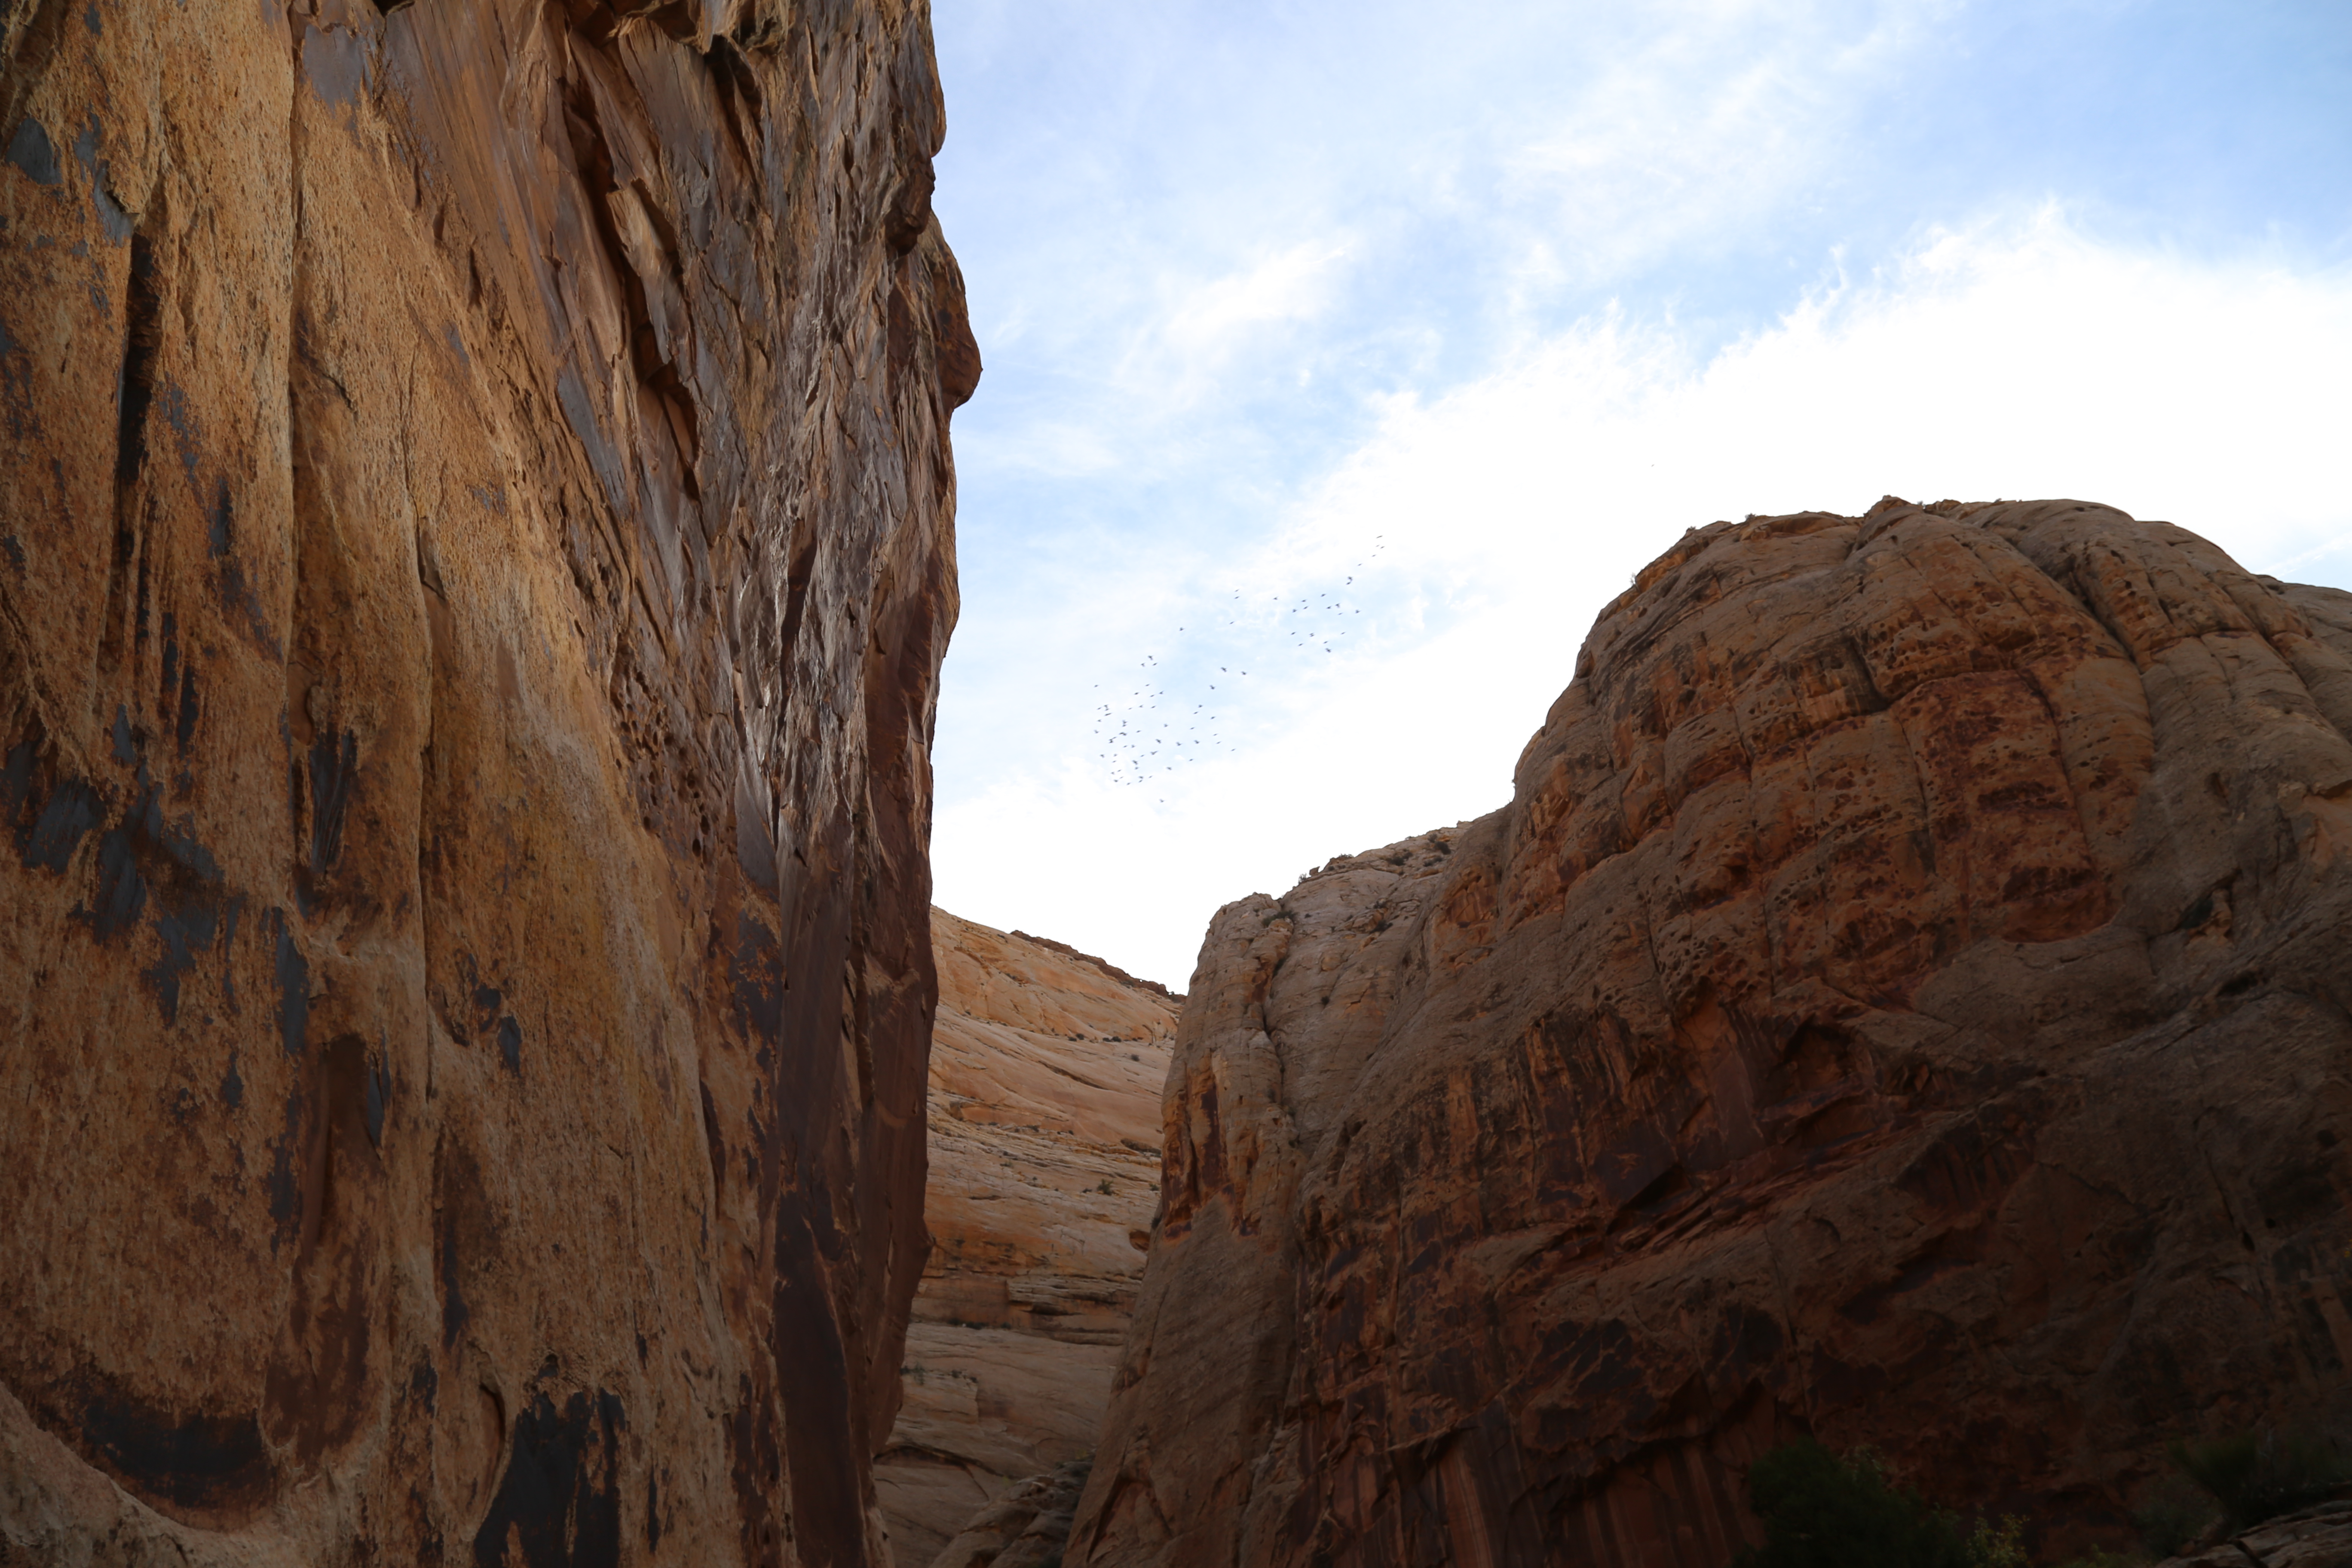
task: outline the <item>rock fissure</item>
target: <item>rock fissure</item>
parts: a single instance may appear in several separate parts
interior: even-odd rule
[[[1137,1135],[1157,1128],[1174,1005],[1168,994],[1057,943],[934,914],[941,996],[930,1075],[931,1166],[925,1207],[934,1246],[918,1294],[902,1375],[904,1401],[878,1466],[885,1517],[900,1563],[1035,1563],[1062,1542],[1131,1308],[1142,1256],[1131,1238],[1159,1196],[1160,1145]]]

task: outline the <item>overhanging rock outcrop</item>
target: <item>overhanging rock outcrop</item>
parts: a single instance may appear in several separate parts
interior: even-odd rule
[[[2173,1436],[2343,1413],[2352,1338],[2352,595],[2252,577],[2197,535],[2076,501],[1918,507],[1890,500],[1867,515],[1757,518],[1692,531],[1601,616],[1496,814],[1328,865],[1286,895],[1229,904],[1211,925],[1181,1021],[1166,1105],[1163,1197],[1127,1352],[1069,1550],[1090,1565],[1719,1564],[1758,1536],[1739,1484],[1750,1458],[1790,1435],[1874,1447],[1939,1503],[2023,1515],[2053,1553],[2124,1539],[2126,1500]]]
[[[0,1555],[67,1563],[880,1563],[868,1458],[892,1426],[907,1310],[922,1264],[924,1060],[935,992],[928,920],[929,743],[938,666],[955,612],[948,417],[979,376],[957,271],[928,205],[943,121],[925,8],[891,0],[652,4],[40,0],[0,16]]]

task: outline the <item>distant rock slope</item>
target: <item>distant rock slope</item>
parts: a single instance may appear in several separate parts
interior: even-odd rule
[[[905,1320],[922,1260],[923,1070],[934,989],[929,924],[929,744],[938,668],[956,611],[949,418],[979,375],[958,272],[929,204],[945,121],[922,4],[495,0],[41,0],[0,7],[0,1559],[15,1563],[878,1563],[870,1458],[895,1417]]]
[[[921,1568],[990,1504],[1005,1499],[1022,1482],[1091,1450],[1142,1268],[1144,1242],[1158,1197],[1160,1108],[1178,1004],[1165,991],[1054,942],[992,930],[935,910],[931,921],[941,994],[930,1056],[927,1221],[933,1241],[908,1336],[902,1407],[876,1476],[900,1568]]]
[[[2252,577],[2195,534],[2080,502],[1910,505],[1889,500],[1864,517],[1764,517],[1692,531],[1601,616],[1496,814],[1330,864],[1281,898],[1245,898],[1214,918],[1181,1019],[1167,1103],[1165,1207],[1068,1561],[1109,1565],[1724,1564],[1757,1532],[1740,1492],[1747,1462],[1792,1434],[1874,1447],[1938,1500],[2027,1515],[2053,1553],[2121,1537],[2124,1500],[2173,1436],[2346,1408],[2352,1310],[2352,595]]]

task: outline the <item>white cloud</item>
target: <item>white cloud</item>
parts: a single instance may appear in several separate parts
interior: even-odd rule
[[[1706,253],[1807,201],[1873,137],[1869,118],[1885,108],[1880,95],[1936,43],[1954,8],[1937,0],[1873,0],[1861,4],[1769,5],[1698,1],[1627,12],[1585,78],[1542,118],[1502,128],[1521,140],[1498,153],[1503,200],[1479,220],[1515,239],[1518,291],[1524,299],[1607,281],[1680,254]]]
[[[1333,270],[1351,248],[1345,243],[1311,242],[1299,244],[1269,256],[1249,267],[1192,289],[1171,312],[1163,334],[1171,345],[1190,360],[1215,360],[1231,351],[1241,333],[1270,324],[1301,321],[1319,312],[1329,300]]]
[[[1496,3],[1434,25],[1427,9],[1397,2],[1234,16],[1182,5],[1138,11],[1035,0],[1025,26],[1056,40],[998,89],[1018,99],[995,142],[959,128],[943,154],[940,202],[950,237],[963,253],[992,377],[964,427],[993,428],[1003,416],[987,406],[1015,374],[992,356],[1016,345],[1028,364],[1076,388],[1058,417],[1093,429],[1100,447],[1156,469],[1170,441],[1307,380],[1408,378],[1425,338],[1484,354],[1487,317],[1548,312],[1684,249],[1722,246],[1823,182],[1892,80],[1927,47],[1946,0],[1673,1],[1650,6]],[[1012,10],[985,6],[939,19],[949,58],[1009,70]]]
[[[2217,264],[2099,243],[2052,208],[2017,221],[1931,234],[1881,273],[1820,289],[1779,321],[1701,361],[1671,325],[1601,315],[1525,348],[1496,373],[1433,397],[1389,399],[1371,436],[1289,508],[1262,548],[1186,584],[1118,566],[1134,602],[1088,616],[1087,638],[1141,647],[1181,622],[1199,627],[1236,584],[1261,611],[1222,635],[1265,655],[1265,693],[1227,710],[1238,749],[1137,790],[1108,784],[1087,733],[1083,687],[1068,691],[1066,719],[1041,718],[1043,752],[959,796],[946,776],[934,849],[940,902],[975,919],[1050,931],[1139,972],[1181,984],[1213,909],[1251,890],[1279,891],[1308,865],[1493,808],[1507,798],[1509,765],[1561,686],[1593,614],[1685,528],[1716,519],[1814,507],[1857,512],[1888,491],[1920,499],[2063,495],[2095,500],[2204,532],[2254,569],[2352,585],[2352,501],[2340,479],[2342,431],[2352,426],[2352,272],[2295,273],[2259,259]],[[1367,606],[1360,635],[1328,657],[1272,643],[1271,595],[1336,591],[1380,534],[1384,553],[1345,591]],[[1064,700],[1054,673],[1041,672],[1029,695],[1044,704]]]
[[[959,461],[967,470],[985,466],[1064,479],[1107,473],[1120,468],[1126,456],[1101,427],[1071,419],[1048,417],[1034,420],[1007,432],[992,432],[984,441],[965,440],[958,447]]]

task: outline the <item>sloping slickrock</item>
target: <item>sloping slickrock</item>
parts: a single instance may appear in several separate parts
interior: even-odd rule
[[[2352,1339],[2352,595],[2252,578],[2197,535],[2082,502],[1910,505],[1889,499],[1866,517],[1765,517],[1690,532],[1599,618],[1569,687],[1521,756],[1510,805],[1475,822],[1331,863],[1281,899],[1243,899],[1211,924],[1181,1020],[1166,1103],[1164,1207],[1070,1555],[1087,1563],[1720,1565],[1759,1535],[1740,1485],[1752,1457],[1791,1435],[1874,1447],[1938,1501],[2026,1515],[2051,1553],[2127,1538],[2125,1500],[2174,1436],[2343,1408]]]
[[[2344,1568],[2352,1563],[2352,1502],[2332,1502],[2273,1520],[2194,1555],[2168,1558],[2159,1568]]]
[[[903,1326],[923,1258],[921,1101],[934,985],[928,922],[929,739],[939,662],[955,612],[948,417],[979,374],[956,269],[928,206],[943,120],[924,8],[894,0],[362,4],[357,0],[44,0],[0,12],[0,1552],[45,1563],[882,1563],[868,1460],[896,1415]]]
[[[883,1510],[901,1568],[921,1568],[1018,1483],[1091,1451],[1143,1268],[1143,1244],[1158,1196],[1160,1108],[1178,1004],[1163,989],[1054,942],[995,930],[932,910],[940,997],[930,1060],[927,1217],[933,1246],[915,1302],[905,1355],[903,1405],[876,1471]],[[994,1514],[987,1550],[1003,1550],[1034,1522],[1037,1506]],[[1077,1483],[1065,1477],[1064,1528]]]

